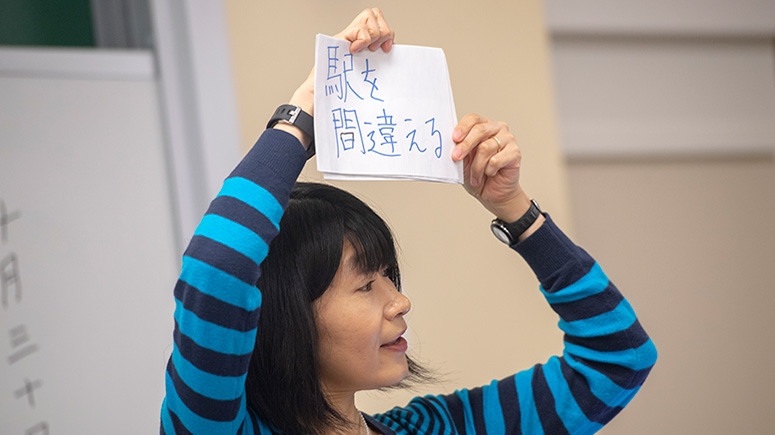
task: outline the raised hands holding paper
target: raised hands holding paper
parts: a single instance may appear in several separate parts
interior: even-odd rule
[[[190,241],[175,290],[174,347],[167,366],[166,394],[161,413],[161,433],[230,434],[375,434],[394,435],[458,433],[591,434],[611,420],[636,394],[655,361],[657,351],[627,302],[587,252],[572,243],[520,188],[521,152],[506,124],[472,114],[457,122],[443,53],[436,49],[393,45],[394,33],[378,9],[366,9],[334,39],[318,36],[317,67],[272,118],[267,129],[225,182]],[[541,292],[561,319],[565,348],[560,356],[480,387],[454,386],[455,393],[418,396],[408,404],[372,416],[358,411],[355,392],[426,382],[435,377],[411,358],[405,335],[411,302],[402,292],[395,240],[385,221],[360,199],[332,185],[296,181],[309,156],[303,151],[314,142],[319,148],[318,158],[343,177],[429,179],[463,183],[466,190],[498,218],[491,223],[494,234],[527,262],[541,283]],[[489,334],[487,319],[470,322],[476,334]],[[514,328],[525,327],[515,318]],[[450,313],[453,322],[462,314]]]
[[[344,29],[334,37],[349,42],[349,50],[351,54],[360,52],[367,48],[373,52],[381,48],[385,52],[389,52],[393,45],[395,33],[387,24],[380,9],[376,8],[368,8],[363,11]],[[299,107],[308,114],[314,114],[315,69],[313,68],[304,82],[298,87],[289,101],[293,105]],[[286,131],[297,137],[306,149],[313,138],[297,127],[286,123],[276,123],[274,128]]]

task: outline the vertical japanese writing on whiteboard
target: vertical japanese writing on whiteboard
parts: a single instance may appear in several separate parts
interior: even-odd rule
[[[22,289],[19,263],[18,258],[15,253],[11,252],[3,257],[0,261],[0,300],[3,308],[8,308],[11,299],[17,303],[22,301]]]
[[[324,96],[337,101],[332,106],[329,120],[333,128],[337,159],[347,153],[359,153],[364,156],[373,155],[392,158],[410,156],[412,152],[424,154],[430,146],[436,159],[442,159],[443,144],[441,132],[435,129],[435,116],[416,120],[413,113],[396,113],[391,101],[383,95],[389,93],[379,85],[380,73],[367,56],[356,59],[352,54],[340,54],[341,46],[333,45],[327,47],[327,70]],[[345,104],[354,100],[370,101],[380,108],[365,118],[357,109]],[[355,79],[356,75],[361,75],[361,80]]]
[[[12,224],[21,218],[21,211],[17,210],[9,211],[4,200],[0,197],[0,309],[8,312],[18,309],[23,302],[21,267],[20,258],[13,249]],[[0,392],[12,396],[16,402],[32,411],[29,418],[30,422],[23,435],[49,435],[49,424],[34,413],[39,397],[39,393],[44,385],[43,380],[30,376],[24,376],[19,379],[17,384],[8,386],[9,390]],[[3,346],[10,349],[10,354],[1,362],[9,367],[19,368],[15,372],[26,372],[25,362],[34,357],[41,348],[34,342],[28,324],[16,322],[2,333],[8,340],[8,346]]]
[[[26,357],[38,351],[38,346],[32,342],[28,333],[25,325],[17,325],[19,326],[12,327],[9,332],[11,347],[12,352],[8,358],[7,357],[9,364],[13,365]]]

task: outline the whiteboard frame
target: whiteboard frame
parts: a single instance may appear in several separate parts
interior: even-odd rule
[[[238,162],[241,155],[240,139],[224,4],[221,0],[202,2],[183,2],[171,0],[151,0],[151,11],[154,29],[156,55],[168,147],[174,211],[178,225],[177,244],[182,254],[209,202],[219,190],[223,180]]]
[[[51,77],[81,79],[141,80],[146,81],[155,80],[156,70],[152,52],[145,50],[105,50],[58,48],[34,48],[0,47],[0,75],[7,76],[40,77]]]

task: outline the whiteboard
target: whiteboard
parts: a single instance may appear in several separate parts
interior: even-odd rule
[[[0,275],[6,284],[0,309],[0,434],[91,433],[157,433],[164,381],[164,368],[172,342],[173,287],[179,266],[164,149],[164,134],[156,79],[90,80],[0,75],[0,197],[5,207],[0,246],[0,260],[5,260]]]

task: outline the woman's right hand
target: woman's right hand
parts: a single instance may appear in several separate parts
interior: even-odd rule
[[[338,39],[343,39],[350,42],[350,53],[358,53],[367,48],[371,51],[375,51],[381,48],[385,52],[389,52],[393,46],[395,33],[389,26],[379,8],[367,8],[357,15],[353,21],[344,29],[333,36]],[[314,67],[304,82],[295,91],[289,103],[297,106],[309,114],[314,115],[314,78],[315,72]],[[274,126],[297,136],[306,149],[312,140],[297,128],[287,124],[279,123]]]
[[[346,40],[350,42],[350,53],[357,53],[367,48],[372,52],[381,48],[385,52],[389,52],[393,46],[395,33],[388,25],[384,18],[383,14],[379,8],[367,8],[358,15],[355,18],[346,28],[333,37]]]
[[[381,48],[385,52],[389,52],[393,46],[395,33],[386,22],[380,8],[369,8],[364,10],[344,29],[335,35],[334,38],[350,41],[350,53],[358,53],[367,48],[373,52]],[[296,91],[290,103],[299,106],[312,115],[314,107],[314,67],[307,78]]]

